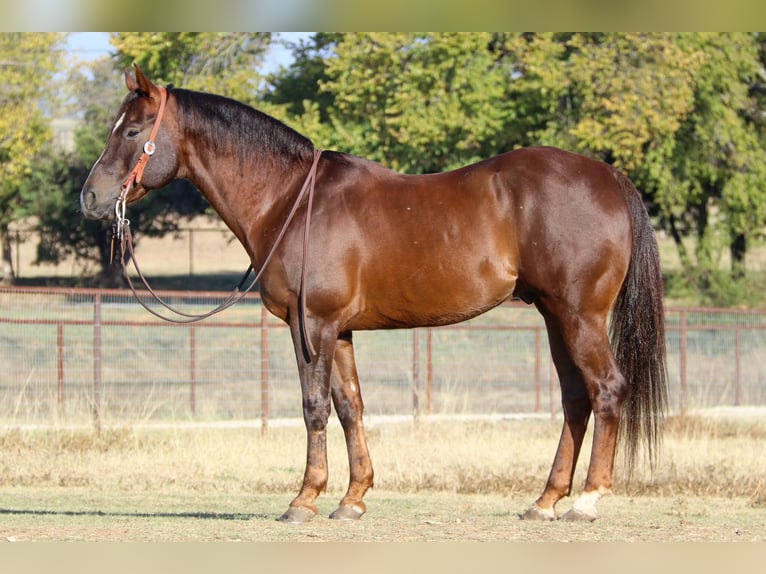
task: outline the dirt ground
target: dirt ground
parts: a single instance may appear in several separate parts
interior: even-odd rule
[[[601,518],[593,523],[543,523],[522,521],[517,517],[531,501],[526,497],[429,493],[402,494],[372,491],[367,498],[369,512],[359,522],[341,523],[325,518],[334,509],[335,497],[325,496],[319,500],[322,514],[306,525],[285,525],[274,520],[289,504],[290,495],[223,494],[186,492],[148,493],[95,493],[83,488],[45,488],[0,488],[0,541],[98,541],[187,542],[192,541],[317,542],[501,542],[513,541],[530,542],[766,542],[766,508],[744,499],[607,496],[600,504]],[[568,501],[560,503],[565,510]]]

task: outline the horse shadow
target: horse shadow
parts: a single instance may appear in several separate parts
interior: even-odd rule
[[[32,515],[36,516],[101,517],[142,518],[169,518],[205,520],[244,521],[274,519],[268,515],[257,513],[193,512],[127,512],[92,510],[52,510],[30,509],[14,509],[0,508],[0,516],[6,515],[11,516]]]

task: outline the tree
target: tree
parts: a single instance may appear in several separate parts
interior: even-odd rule
[[[65,39],[65,34],[49,33],[0,33],[0,239],[3,255],[3,282],[12,282],[13,275],[7,231],[10,223],[29,214],[27,204],[19,191],[30,173],[35,156],[52,136],[48,112],[55,105],[54,74],[59,71],[62,62],[60,46]]]
[[[531,103],[533,121],[524,126],[530,140],[577,150],[604,160],[626,171],[635,171],[638,166],[661,159],[655,152],[668,138],[672,138],[683,120],[692,111],[694,74],[701,62],[699,51],[685,50],[678,42],[678,34],[599,33],[595,34],[527,34],[509,39],[504,47],[512,54],[517,74],[512,86],[514,96]]]
[[[574,150],[603,160],[627,172],[638,185],[655,219],[675,240],[687,281],[705,296],[716,296],[723,254],[731,253],[733,281],[743,277],[745,253],[752,238],[760,236],[766,221],[766,141],[764,134],[766,40],[762,34],[644,33],[514,33],[476,34],[351,33],[318,35],[296,49],[296,64],[275,82],[270,98],[294,114],[290,121],[319,142],[380,161],[396,169],[413,172],[439,171],[520,146],[547,144]]]
[[[67,84],[73,106],[81,117],[82,122],[75,132],[74,151],[66,152],[49,148],[40,160],[34,177],[29,179],[28,185],[36,198],[33,203],[39,220],[40,242],[38,249],[38,262],[55,262],[74,254],[87,270],[96,270],[96,284],[106,287],[120,286],[122,279],[120,270],[111,260],[112,231],[111,224],[85,220],[77,209],[80,190],[94,162],[103,149],[114,120],[113,116],[125,95],[125,87],[122,75],[114,70],[113,62],[106,58],[91,63],[87,75],[77,70],[73,71]],[[163,189],[154,191],[146,200],[131,206],[129,216],[136,246],[144,236],[160,236],[177,230],[181,220],[204,212],[209,206],[202,196],[192,190],[189,183],[178,181]]]
[[[185,88],[208,90],[251,102],[255,100],[262,80],[257,67],[270,40],[270,33],[118,33],[110,38],[117,51],[114,57],[92,62],[86,73],[73,70],[66,83],[66,92],[71,102],[71,112],[82,121],[76,131],[74,151],[69,152],[48,148],[39,159],[34,176],[28,179],[27,188],[38,215],[40,236],[37,262],[55,262],[73,254],[88,272],[96,271],[96,284],[111,287],[118,286],[122,280],[119,267],[110,260],[112,230],[109,224],[84,220],[76,209],[80,189],[94,163],[102,151],[114,121],[114,115],[125,95],[122,71],[135,61],[152,77],[162,82],[177,83]],[[181,221],[205,212],[210,206],[187,182],[177,181],[163,189],[152,192],[146,199],[131,206],[129,215],[136,245],[146,236],[160,236],[177,230]]]
[[[313,47],[300,46],[296,63],[282,80],[276,82],[277,96],[271,100],[288,104],[290,111],[303,113],[292,122],[326,147],[333,147],[365,156],[402,171],[428,172],[444,170],[479,159],[499,145],[498,137],[504,140],[503,127],[510,110],[504,99],[509,78],[507,70],[498,64],[489,49],[492,34],[458,33],[415,34],[411,33],[349,33],[315,36]],[[303,81],[297,71],[309,74],[308,81]],[[292,92],[295,96],[291,104],[286,96]],[[314,96],[310,93],[312,85],[318,85]]]
[[[665,223],[677,243],[687,276],[704,287],[710,283],[711,275],[717,272],[723,251],[732,253],[732,274],[737,278],[743,276],[747,238],[758,234],[766,222],[766,151],[757,121],[753,117],[754,101],[751,94],[751,85],[759,77],[761,69],[755,37],[750,34],[729,34],[696,34],[685,39],[703,54],[702,66],[695,76],[694,111],[685,119],[675,138],[675,152],[669,159],[673,178],[670,184],[658,189],[656,195]],[[695,239],[694,258],[688,251],[682,241],[684,235],[692,235]]]
[[[607,34],[533,34],[510,38],[504,46],[513,54],[519,70],[514,90],[533,112],[527,130],[533,140],[574,149],[600,158],[628,172],[639,186],[658,221],[675,240],[687,282],[715,304],[728,302],[724,282],[743,277],[747,239],[760,233],[766,221],[766,167],[762,123],[752,96],[752,86],[763,70],[753,34],[637,34],[611,33]],[[731,278],[720,276],[721,257],[727,250],[732,256]]]
[[[343,33],[319,32],[293,46],[293,61],[288,68],[279,71],[267,79],[268,86],[263,95],[261,106],[265,105],[267,113],[287,117],[299,130],[306,124],[315,124],[307,129],[307,135],[315,137],[319,124],[329,124],[331,111],[334,104],[334,94],[328,90],[320,91],[319,86],[328,80],[326,59],[330,57],[334,48],[343,38]]]
[[[271,42],[271,32],[141,32],[137,33],[114,33],[110,41],[116,50],[115,61],[119,68],[127,70],[134,62],[141,67],[142,71],[158,83],[171,83],[185,88],[211,92],[230,97],[249,104],[255,103],[264,86],[264,77],[258,72]]]

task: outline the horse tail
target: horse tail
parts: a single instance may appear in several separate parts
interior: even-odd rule
[[[655,467],[667,403],[667,382],[663,286],[657,240],[646,209],[639,193],[631,181],[624,174],[617,172],[616,176],[626,197],[632,221],[632,253],[626,277],[612,311],[610,334],[614,354],[619,367],[629,386],[629,393],[623,405],[620,429],[620,439],[625,448],[624,452],[629,476],[633,473],[639,445],[644,442],[651,468]]]

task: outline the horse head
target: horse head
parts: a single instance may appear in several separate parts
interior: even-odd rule
[[[117,205],[137,201],[153,189],[165,186],[177,176],[178,166],[177,125],[171,114],[165,112],[166,89],[151,82],[142,72],[138,66],[134,64],[135,76],[125,71],[125,81],[129,92],[117,113],[104,150],[93,166],[80,194],[80,206],[85,217],[92,219],[114,219]]]

